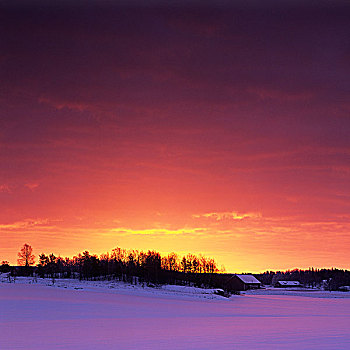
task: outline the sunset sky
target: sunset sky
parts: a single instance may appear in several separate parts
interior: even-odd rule
[[[0,1],[0,259],[16,265],[17,253],[24,243],[32,245],[35,254],[48,253],[64,256],[73,256],[84,250],[99,254],[117,247],[168,252],[204,254],[212,257],[229,272],[255,272],[269,270],[316,267],[350,268],[350,4],[345,1],[144,1]]]

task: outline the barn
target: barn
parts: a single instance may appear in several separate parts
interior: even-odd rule
[[[227,282],[227,286],[229,290],[244,291],[250,289],[257,289],[261,287],[261,282],[252,275],[246,274],[236,274],[231,276],[229,280]]]
[[[277,284],[276,282],[275,287],[284,288],[297,287],[301,287],[301,285],[299,281],[285,281],[279,280],[281,281],[277,281]]]

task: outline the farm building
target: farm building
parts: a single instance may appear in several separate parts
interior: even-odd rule
[[[250,289],[257,289],[261,287],[261,282],[252,275],[238,274],[234,274],[236,275],[232,275],[226,283],[227,283],[227,287],[229,290],[244,291]]]
[[[301,287],[301,285],[299,281],[277,281],[277,284],[276,282],[275,287],[283,288],[296,287]]]

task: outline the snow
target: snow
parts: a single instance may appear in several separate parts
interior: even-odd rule
[[[17,277],[15,281],[16,285],[21,284],[25,284],[41,286],[46,286],[56,288],[62,288],[72,290],[93,291],[97,293],[115,293],[120,294],[147,295],[160,295],[166,298],[174,298],[191,299],[195,298],[216,299],[220,300],[225,298],[214,293],[222,289],[206,289],[187,286],[175,285],[167,285],[156,287],[149,287],[146,285],[134,285],[114,280],[109,281],[105,280],[99,281],[91,281],[72,279],[55,279],[54,284],[50,278],[45,279],[28,277]],[[4,282],[8,283],[8,279],[7,274],[0,274],[0,283]]]
[[[260,283],[258,284],[262,283],[258,280],[252,275],[237,274],[235,275],[245,283],[249,284],[254,283]]]
[[[36,349],[40,348],[57,349],[232,349],[236,348],[257,349],[350,349],[350,293],[342,292],[337,293],[320,291],[308,292],[319,296],[310,298],[307,291],[297,291],[306,295],[295,295],[296,291],[280,290],[276,291],[272,289],[253,291],[240,296],[233,296],[229,299],[213,294],[214,290],[201,290],[197,288],[181,286],[165,286],[161,288],[144,288],[111,281],[104,282],[68,280],[57,280],[53,287],[50,280],[35,280],[28,278],[17,278],[16,283],[7,283],[5,278],[0,285],[0,349]],[[345,297],[337,298],[338,293]]]
[[[282,286],[300,286],[300,282],[298,281],[284,281],[280,280],[279,282],[278,280],[278,284],[280,284]]]
[[[279,296],[283,297],[286,296],[295,297],[312,298],[333,299],[337,299],[341,298],[350,299],[350,293],[338,291],[326,291],[321,289],[301,288],[296,289],[292,287],[290,289],[286,288],[273,288],[271,287],[269,288],[253,290],[249,290],[241,293],[247,296],[251,295],[258,296]]]

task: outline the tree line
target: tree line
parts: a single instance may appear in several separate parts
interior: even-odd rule
[[[350,271],[335,268],[329,269],[321,269],[309,268],[308,270],[296,269],[284,271],[279,271],[275,272],[271,271],[267,271],[261,274],[255,275],[263,284],[268,285],[275,285],[278,281],[282,280],[291,281],[299,281],[303,286],[308,287],[323,287],[328,290],[338,290],[342,286],[350,286]]]
[[[190,253],[182,257],[173,252],[163,256],[159,252],[152,250],[145,252],[141,250],[128,250],[117,247],[110,252],[98,255],[85,251],[71,258],[56,256],[52,253],[48,254],[42,253],[38,256],[38,261],[36,265],[32,247],[25,243],[18,254],[18,267],[10,266],[7,261],[1,261],[0,272],[11,272],[12,276],[21,275],[34,275],[44,278],[51,278],[53,282],[58,278],[75,278],[86,280],[114,279],[135,284],[189,284],[201,287],[209,287],[226,289],[224,271],[219,269],[215,260],[201,255],[197,256]],[[328,290],[336,290],[343,286],[350,286],[350,270],[334,269],[320,269],[310,268],[306,270],[297,269],[284,271],[269,271],[254,275],[265,285],[275,285],[279,280],[298,281],[306,287],[323,287]]]
[[[10,271],[15,274],[20,275],[36,275],[43,278],[51,278],[53,281],[58,278],[75,278],[87,280],[108,279],[114,279],[135,284],[139,283],[154,284],[161,284],[168,283],[172,284],[191,283],[198,286],[212,286],[212,280],[210,276],[216,273],[220,272],[215,259],[206,257],[202,255],[198,256],[190,253],[181,257],[177,254],[173,252],[163,256],[159,252],[152,250],[145,252],[141,250],[128,250],[117,247],[110,252],[102,254],[99,256],[86,251],[80,253],[72,258],[56,256],[52,253],[48,254],[42,253],[38,256],[38,262],[35,267],[35,258],[31,245],[25,244],[18,254],[17,264],[21,267],[16,269],[10,267],[7,262],[1,266],[2,270]]]

